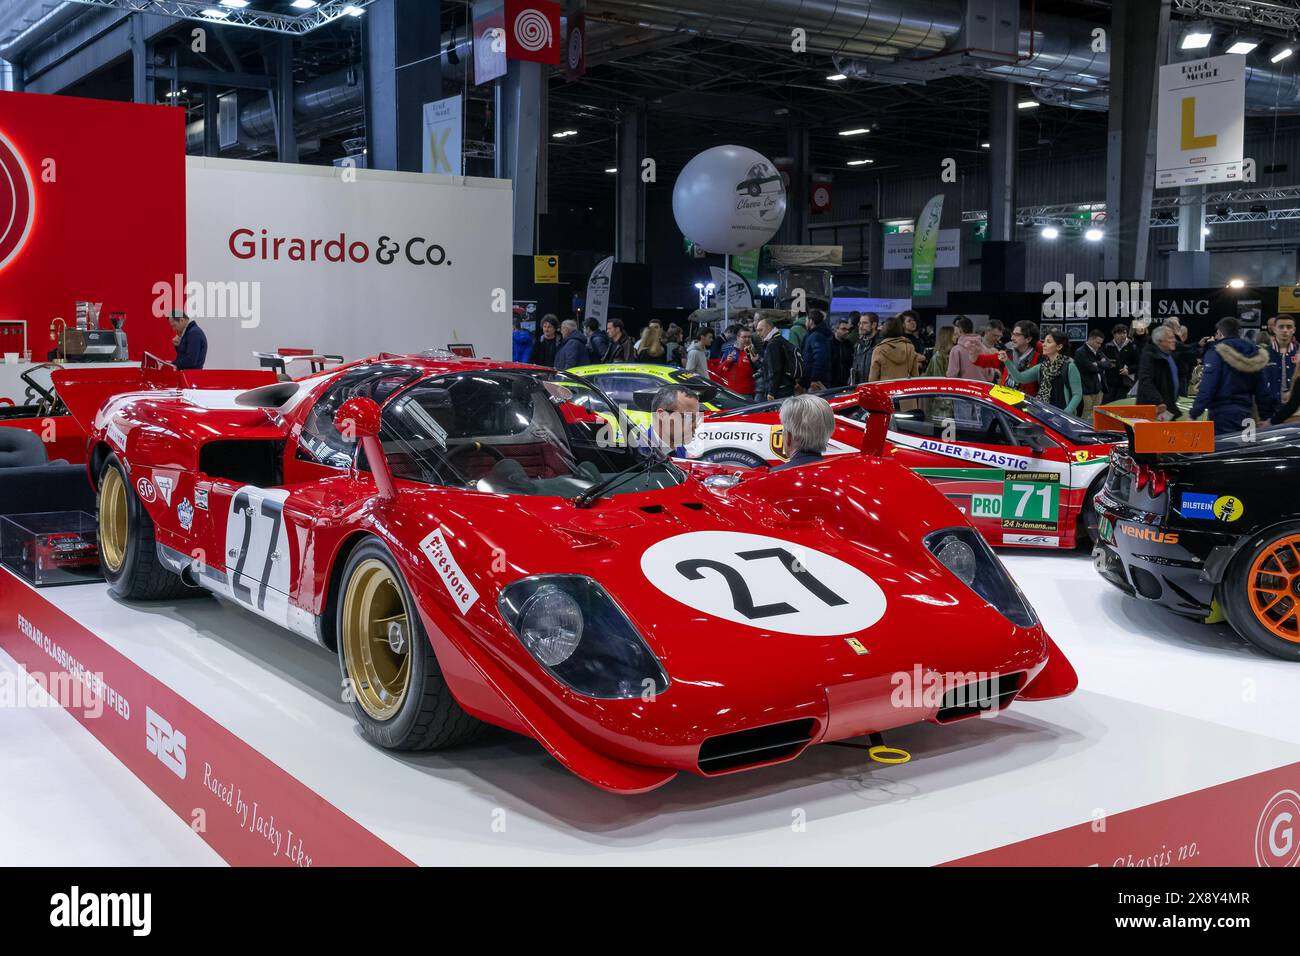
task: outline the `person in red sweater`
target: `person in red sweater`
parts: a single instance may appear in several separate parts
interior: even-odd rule
[[[737,332],[734,338],[726,347],[720,361],[720,371],[730,390],[748,398],[753,398],[755,393],[755,365],[751,330],[742,327]]]
[[[1019,371],[1024,371],[1038,364],[1042,358],[1038,325],[1032,321],[1024,320],[1016,323],[1011,334],[1011,342],[1004,354]],[[999,370],[1001,375],[1000,384],[1008,385],[1008,376],[1003,366],[1004,353],[995,352],[975,358],[976,364],[981,367]],[[1027,382],[1019,385],[1011,384],[1028,395],[1037,395],[1037,383]]]

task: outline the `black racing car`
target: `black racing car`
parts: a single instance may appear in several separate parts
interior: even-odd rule
[[[1101,521],[1094,560],[1101,575],[1128,594],[1160,603],[1174,612],[1212,624],[1225,618],[1241,636],[1273,655],[1300,662],[1300,426],[1281,426],[1213,442],[1210,453],[1149,453],[1146,445],[1134,442],[1132,423],[1128,424],[1131,449],[1114,451],[1107,481],[1094,501]]]

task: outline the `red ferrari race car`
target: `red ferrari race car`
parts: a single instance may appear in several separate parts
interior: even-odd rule
[[[875,383],[892,404],[885,454],[927,479],[961,510],[993,546],[1072,548],[1096,541],[1098,517],[1091,500],[1102,485],[1114,446],[1125,439],[1122,433],[1098,430],[1048,404],[1012,388],[959,379],[921,378]],[[787,460],[779,417],[779,401],[710,414],[700,426],[687,454],[705,461],[754,467],[779,464]],[[822,392],[836,413],[837,425],[829,450],[831,454],[857,453],[861,448],[865,413],[852,387]]]
[[[198,585],[337,652],[346,697],[366,737],[394,751],[439,748],[469,741],[488,723],[531,736],[572,772],[600,787],[631,794],[661,786],[681,770],[711,776],[792,760],[809,745],[857,737],[920,721],[947,722],[1073,691],[1077,678],[987,544],[942,496],[885,456],[866,454],[783,472],[733,473],[608,441],[608,421],[592,408],[592,387],[562,372],[444,355],[376,357],[308,378],[242,392],[173,388],[116,396],[92,414],[69,382],[63,392],[75,415],[88,415],[90,473],[97,487],[102,569],[114,593],[125,599],[161,598]],[[868,388],[860,398],[880,409],[861,434],[880,449],[889,399]]]

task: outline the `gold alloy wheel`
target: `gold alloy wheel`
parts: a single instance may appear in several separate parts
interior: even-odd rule
[[[362,561],[353,572],[347,584],[344,599],[341,637],[347,671],[356,698],[367,715],[376,720],[388,720],[396,714],[406,696],[410,680],[410,657],[412,634],[403,591],[400,583],[387,565],[374,558]]]
[[[117,573],[123,565],[128,543],[128,505],[126,484],[117,468],[110,468],[105,472],[100,492],[98,521],[100,548],[105,564],[111,572]]]

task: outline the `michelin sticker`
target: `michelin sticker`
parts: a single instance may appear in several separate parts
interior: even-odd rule
[[[733,622],[769,632],[811,636],[851,635],[875,625],[887,610],[884,592],[870,576],[828,553],[767,535],[722,531],[701,531],[672,536],[647,548],[640,561],[642,573],[658,590],[688,607]]]
[[[479,596],[476,590],[464,574],[455,559],[440,528],[425,537],[420,543],[420,549],[426,556],[443,582],[462,615],[466,614],[474,605]]]

